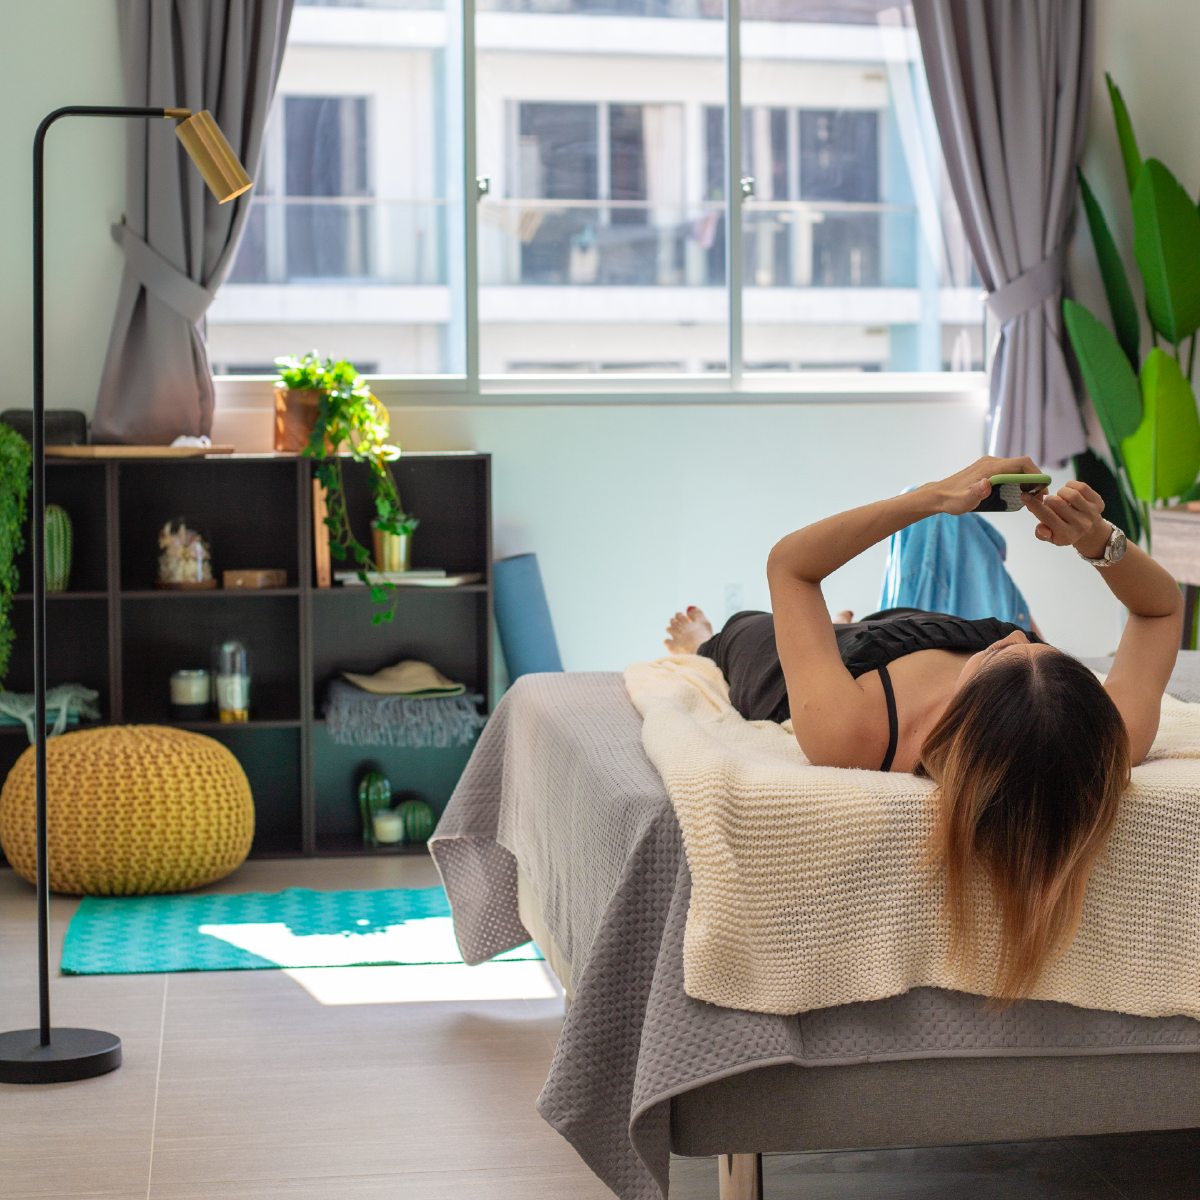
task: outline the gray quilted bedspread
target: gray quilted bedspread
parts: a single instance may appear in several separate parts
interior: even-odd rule
[[[690,893],[690,877],[677,821],[661,781],[642,750],[639,721],[618,673],[526,675],[507,693],[490,720],[429,846],[450,898],[459,945],[467,963],[478,963],[530,939],[517,914],[517,863],[532,883],[556,946],[571,961],[574,996],[537,1109],[622,1200],[657,1200],[668,1192],[670,1098],[723,1076],[783,1062],[811,1067],[927,1057],[1138,1053],[1200,1051],[1200,1024],[1187,1018],[1140,1018],[1046,1002],[1025,1002],[1002,1012],[988,1011],[979,997],[930,989],[788,1017],[720,1008],[688,997],[683,990],[682,943]],[[1183,700],[1200,701],[1200,653],[1182,653],[1169,691]],[[1102,671],[1109,660],[1085,660]]]

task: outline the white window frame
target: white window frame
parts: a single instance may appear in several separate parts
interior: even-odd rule
[[[447,138],[461,137],[463,226],[450,240],[449,277],[463,280],[462,292],[452,286],[451,340],[458,337],[465,350],[464,374],[408,376],[394,375],[369,376],[374,393],[387,405],[411,407],[500,406],[853,403],[982,401],[988,385],[987,372],[866,372],[858,374],[812,371],[745,376],[743,348],[743,253],[741,0],[725,0],[725,203],[727,342],[729,371],[696,375],[612,376],[594,375],[480,375],[479,364],[478,203],[481,195],[476,152],[476,0],[446,0]],[[260,402],[273,381],[261,376],[218,376],[218,393],[227,402]],[[458,41],[458,62],[449,49]],[[456,97],[462,109],[453,112]]]

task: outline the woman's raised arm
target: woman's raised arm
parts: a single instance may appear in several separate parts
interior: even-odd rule
[[[1142,762],[1157,734],[1162,696],[1175,663],[1182,632],[1183,600],[1178,586],[1168,572],[1136,546],[1129,544],[1121,561],[1096,569],[1117,599],[1129,609],[1129,616],[1104,687],[1121,714],[1129,734],[1132,765]],[[1025,506],[1041,521],[1034,533],[1040,540],[1074,548],[1086,558],[1101,559],[1113,527],[1102,518],[1103,499],[1086,484],[1072,480],[1054,496],[1025,498]]]
[[[940,482],[926,484],[914,491],[832,516],[786,536],[772,549],[767,566],[778,651],[783,668],[796,737],[809,760],[819,766],[876,767],[886,749],[886,736],[878,747],[880,731],[869,727],[863,692],[842,663],[832,625],[820,586],[823,579],[866,549],[910,524],[940,512],[960,514],[970,511],[989,493],[991,475],[1006,473],[1038,473],[1038,467],[1029,458],[1001,459],[988,457]]]

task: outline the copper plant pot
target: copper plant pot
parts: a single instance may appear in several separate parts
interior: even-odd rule
[[[275,392],[275,419],[274,448],[276,452],[300,453],[306,448],[319,414],[319,403],[322,392],[316,389],[294,390],[276,385]]]

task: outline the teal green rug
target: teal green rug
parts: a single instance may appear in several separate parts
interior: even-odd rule
[[[60,964],[64,975],[157,973],[187,971],[461,963],[444,888],[325,892],[295,888],[276,893],[215,894],[113,898],[84,897],[68,928]],[[498,956],[498,960],[541,959],[536,947],[531,943]]]

